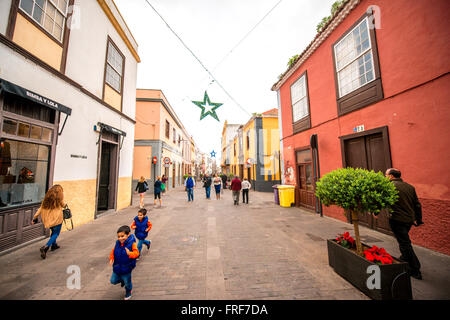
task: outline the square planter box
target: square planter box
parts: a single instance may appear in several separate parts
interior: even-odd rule
[[[412,299],[412,294],[410,277],[407,272],[407,263],[403,262],[391,264],[381,265],[376,264],[358,255],[354,252],[336,243],[334,240],[328,239],[327,241],[329,264],[334,270],[337,273],[369,297],[376,300],[408,300]],[[380,289],[369,289],[367,285],[367,281],[374,273],[367,273],[367,268],[372,265],[377,265],[380,269]]]

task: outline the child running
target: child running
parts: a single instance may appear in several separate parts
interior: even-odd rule
[[[144,240],[147,238],[148,234],[152,227],[151,223],[146,215],[148,211],[144,208],[143,208],[138,211],[138,215],[135,217],[133,222],[131,226],[131,229],[135,229],[135,237],[139,240],[137,246],[138,251],[140,256],[142,250],[142,246],[144,243],[149,251],[151,244],[151,240]],[[139,261],[139,258],[135,259]]]
[[[129,300],[132,295],[132,284],[131,273],[136,265],[136,258],[139,257],[139,252],[137,248],[135,237],[131,233],[130,226],[123,225],[117,231],[117,235],[118,239],[113,250],[111,251],[109,260],[111,265],[113,266],[113,272],[110,280],[111,284],[116,284],[120,283],[123,288],[124,286],[126,291],[124,299]]]

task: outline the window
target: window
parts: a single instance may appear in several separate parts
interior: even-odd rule
[[[357,89],[367,83],[374,80],[373,61],[370,39],[368,28],[368,20],[366,18],[350,32],[335,46],[336,68],[338,77],[339,97],[341,97]]]
[[[6,139],[2,139],[0,143],[0,181],[2,187],[0,191],[0,205],[5,208],[32,203],[37,203],[43,200],[46,191],[49,165],[50,146],[17,141]]]
[[[376,46],[374,28],[370,28],[369,20],[366,14],[347,32],[333,45],[333,53],[335,72],[337,98],[339,115],[347,113],[382,99],[381,79],[379,73],[378,56]]]
[[[173,143],[176,144],[176,131],[174,127],[173,130]]]
[[[123,77],[123,71],[124,57],[110,39],[108,42],[107,54],[106,73],[105,79],[106,83],[116,90],[119,93],[121,93]]]
[[[246,140],[247,146],[247,150],[249,150],[250,146],[250,131],[247,131]]]
[[[3,126],[2,133],[17,136],[25,138],[29,138],[46,142],[51,142],[52,138],[52,130],[47,128],[42,127],[37,125],[32,125],[28,123],[20,122],[6,118],[3,121]]]
[[[49,33],[59,41],[62,42],[63,36],[64,24],[66,19],[68,3],[68,0],[20,0],[20,8]]]
[[[293,122],[297,122],[305,117],[309,114],[308,110],[306,90],[306,75],[301,76],[291,87],[291,98],[293,113]]]
[[[166,119],[165,128],[165,135],[168,140],[170,137],[170,124]]]
[[[306,70],[290,87],[292,111],[293,127],[294,133],[296,133],[304,130],[310,128],[310,123],[309,102],[307,82],[307,75]]]

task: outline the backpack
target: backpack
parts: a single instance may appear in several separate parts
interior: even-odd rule
[[[144,191],[150,190],[149,189],[148,185],[146,181],[144,181],[143,185],[144,183]]]

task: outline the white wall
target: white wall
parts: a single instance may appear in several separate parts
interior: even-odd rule
[[[109,36],[125,57],[125,66],[123,103],[122,112],[128,116],[134,119],[135,115],[136,97],[137,62],[107,17],[97,1],[89,0],[91,1],[76,1],[75,4],[80,7],[80,27],[71,29],[69,41],[66,71],[67,76],[80,84],[86,89],[101,99],[103,91],[104,70],[108,37]]]
[[[6,34],[6,30],[7,28],[10,10],[11,4],[11,0],[0,0],[0,33],[4,35]]]
[[[128,177],[132,176],[132,163],[134,132],[134,124],[86,95],[76,88],[45,70],[4,45],[0,43],[0,77],[51,99],[72,109],[72,114],[67,121],[63,133],[59,136],[56,151],[56,156],[54,176],[55,181],[95,179],[97,174],[98,133],[93,130],[93,126],[99,121],[119,129],[127,133],[121,152],[119,175]],[[71,154],[87,156],[87,159],[71,158]],[[66,114],[61,114],[60,129],[63,123]]]

